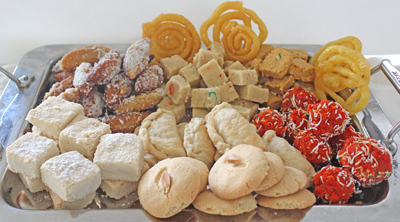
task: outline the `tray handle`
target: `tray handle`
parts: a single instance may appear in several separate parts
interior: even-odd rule
[[[381,70],[389,80],[400,95],[400,72],[391,64],[390,60],[386,59],[383,59],[380,64],[375,67],[371,69],[371,75]],[[386,138],[382,141],[389,149],[392,153],[393,157],[397,152],[398,148],[396,143],[393,141],[394,137],[400,130],[400,122],[399,122],[390,130]]]
[[[25,75],[18,79],[18,78],[13,75],[1,66],[0,67],[0,73],[4,74],[7,77],[14,82],[15,82],[18,88],[21,89],[28,87],[34,80],[34,75]]]

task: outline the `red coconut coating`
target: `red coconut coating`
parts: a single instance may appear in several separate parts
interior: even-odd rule
[[[358,180],[363,187],[370,187],[388,179],[392,173],[392,160],[390,151],[378,143],[375,139],[371,138],[351,138],[346,140],[344,147],[338,154],[337,157],[341,166],[345,169],[352,173],[356,180]]]
[[[323,168],[317,173],[314,176],[313,184],[314,188],[314,194],[319,197],[325,202],[333,204],[345,204],[353,194],[355,190],[355,185],[354,180],[351,175],[351,174],[342,168],[333,166],[328,166]]]
[[[285,116],[280,113],[276,110],[267,108],[268,109],[263,109],[252,119],[252,123],[256,126],[259,136],[263,136],[266,131],[269,130],[273,130],[275,131],[277,136],[282,137],[284,137],[287,130],[284,126],[285,120]]]
[[[332,101],[324,100],[319,103],[314,104],[310,104],[307,109],[309,117],[309,129],[319,136],[323,139],[327,140],[337,135],[342,134],[347,124],[349,123],[350,119],[348,112],[339,104]]]
[[[294,140],[296,135],[299,131],[307,129],[308,125],[307,115],[308,115],[306,110],[302,109],[295,109],[290,111],[287,115],[286,120],[286,125],[287,131],[286,136],[287,140],[292,144]]]
[[[340,150],[342,150],[344,144],[347,138],[362,138],[365,136],[361,133],[356,131],[353,126],[349,125],[351,126],[347,126],[342,134],[335,136],[328,140],[328,142],[330,145],[332,150],[333,156],[337,156],[336,155]]]
[[[317,135],[315,135],[312,131],[308,130],[303,130],[298,132],[294,141],[293,146],[297,149],[306,157],[308,161],[314,164],[321,166],[326,164],[330,161],[332,156],[332,152],[330,147],[328,143]]]
[[[302,109],[307,109],[308,105],[310,104],[314,104],[319,102],[321,101],[309,92],[301,87],[293,87],[286,92],[282,100],[281,109],[282,113],[287,113],[291,110],[298,109],[304,108]]]

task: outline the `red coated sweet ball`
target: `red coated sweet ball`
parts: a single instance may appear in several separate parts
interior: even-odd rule
[[[284,137],[287,130],[284,125],[285,121],[285,116],[280,113],[276,110],[267,108],[263,109],[252,119],[252,123],[256,126],[258,134],[262,137],[266,131],[269,130],[273,130],[275,131],[277,136],[282,137]]]
[[[344,144],[347,138],[363,138],[364,136],[361,132],[357,132],[354,127],[350,125],[351,126],[347,126],[342,134],[335,136],[328,140],[328,142],[330,145],[332,150],[333,156],[336,156],[339,151],[342,150]]]
[[[370,187],[388,179],[392,173],[392,157],[390,151],[380,144],[373,138],[351,138],[346,140],[344,147],[338,154],[337,157],[341,166],[345,169],[352,173],[356,180],[360,182],[363,187]]]
[[[346,126],[350,121],[349,113],[339,104],[335,102],[327,100],[324,100],[320,102],[315,104],[310,104],[307,109],[309,117],[309,129],[322,138],[326,140],[330,139],[334,136],[341,134],[344,130]]]
[[[281,108],[281,112],[286,113],[290,111],[290,110],[299,109],[304,108],[302,109],[307,109],[308,105],[310,104],[314,104],[319,102],[321,101],[308,91],[304,89],[301,87],[294,87],[290,89],[284,94],[282,101]]]
[[[308,161],[316,165],[321,166],[327,164],[331,160],[332,154],[331,148],[327,142],[311,131],[307,129],[308,130],[303,130],[297,133],[296,137],[294,141],[293,146],[297,149],[306,157]]]
[[[299,131],[307,129],[308,126],[307,111],[303,109],[294,109],[289,112],[286,117],[286,125],[285,125],[287,129],[286,138],[292,144],[294,140],[296,135]]]
[[[333,204],[345,204],[353,194],[355,190],[355,185],[354,180],[349,172],[340,167],[328,166],[323,168],[317,173],[314,176],[313,184],[314,188],[314,194],[322,199],[322,201],[327,202]]]

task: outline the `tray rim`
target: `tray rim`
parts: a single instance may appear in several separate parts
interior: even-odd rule
[[[23,126],[26,122],[24,118],[29,110],[34,107],[37,99],[39,89],[44,80],[43,77],[47,72],[49,64],[53,59],[60,56],[73,49],[83,46],[92,44],[62,44],[58,45],[47,45],[36,48],[30,51],[23,56],[13,74],[18,78],[24,75],[31,74],[35,75],[36,79],[34,83],[27,89],[19,91],[13,82],[8,83],[0,99],[0,133],[4,132],[10,112],[18,112],[11,106],[21,105],[28,109],[17,113],[23,117],[16,120],[12,120],[11,131],[7,136],[0,135],[0,142],[3,147],[7,147],[22,134]],[[361,206],[315,205],[310,209],[303,220],[306,221],[324,221],[373,220],[392,219],[400,217],[400,212],[396,208],[396,203],[400,203],[400,186],[395,186],[396,180],[394,175],[389,180],[389,192],[386,198],[377,204]],[[0,202],[0,214],[2,218],[13,220],[17,219],[21,220],[46,221],[69,221],[71,217],[79,216],[74,220],[79,221],[95,220],[103,221],[114,220],[119,217],[121,220],[141,221],[146,218],[141,210],[132,209],[82,210],[22,210],[10,206],[1,199]],[[293,48],[302,48],[311,54],[317,50],[322,45],[288,44],[271,44],[275,46]],[[392,127],[378,101],[374,100],[377,102],[366,108],[374,113],[381,112],[386,119],[386,123],[389,123],[390,128]],[[96,44],[110,47],[122,53],[132,44]],[[2,180],[7,167],[5,155],[5,148],[0,154],[3,158],[0,162],[0,171],[2,174]],[[399,144],[400,140],[397,135],[394,140]],[[398,161],[399,155],[393,159]],[[380,124],[385,124],[385,121],[380,121]],[[374,55],[375,58],[381,55]],[[360,116],[359,112],[356,117]]]

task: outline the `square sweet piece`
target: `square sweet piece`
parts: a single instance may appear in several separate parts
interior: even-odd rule
[[[252,85],[248,85],[244,86],[236,86],[236,89],[241,99],[253,101],[254,102],[263,103],[268,101],[269,93],[269,89],[265,88],[261,88],[260,86]]]
[[[261,71],[263,76],[268,77],[279,78],[277,79],[283,78],[283,76],[287,73],[290,66],[291,65],[294,58],[291,52],[290,52],[283,48],[276,48],[269,53],[264,60],[259,66],[259,70]]]
[[[305,82],[314,82],[315,78],[315,67],[304,60],[300,59],[294,59],[293,62],[288,71],[288,73],[294,76],[294,79],[299,80]]]
[[[215,106],[221,103],[220,93],[219,88],[215,87],[211,87],[213,88],[204,88],[192,89],[191,94],[191,107],[194,108],[202,108],[211,109]]]
[[[255,58],[260,59],[264,59],[271,51],[275,49],[275,47],[269,44],[262,44],[260,47],[260,48]]]
[[[93,192],[85,197],[81,199],[72,201],[67,201],[63,200],[56,194],[50,190],[49,193],[52,200],[53,201],[54,209],[63,209],[67,210],[78,209],[82,209],[88,206],[93,200],[96,194],[96,192]]]
[[[30,110],[27,116],[26,120],[27,120],[45,134],[54,139],[58,139],[61,131],[79,114],[84,115],[84,110],[82,105],[76,103],[70,102],[58,97],[50,97],[43,102],[34,109]]]
[[[205,64],[214,59],[216,60],[218,65],[221,67],[222,67],[224,63],[224,59],[219,56],[218,53],[210,51],[211,50],[201,49],[196,54],[193,60],[193,64],[198,68],[200,68]]]
[[[186,110],[186,108],[185,104],[174,104],[170,97],[165,97],[157,106],[157,108],[161,108],[163,109],[172,111],[175,115],[176,121],[178,124],[185,114]]]
[[[100,186],[103,191],[110,197],[116,199],[120,199],[126,196],[137,189],[139,182],[137,181],[132,181],[112,180],[102,180],[102,182]]]
[[[267,104],[266,103],[267,107],[268,107],[272,109],[276,109],[276,110],[280,109],[282,103],[283,97],[283,96],[277,94],[270,91],[269,98]]]
[[[231,102],[232,105],[245,107],[250,108],[251,112],[250,116],[251,116],[252,119],[258,112],[259,105],[256,103],[249,101],[241,99],[234,100],[236,101]]]
[[[28,189],[29,191],[33,193],[45,190],[47,190],[47,188],[42,181],[43,180],[39,177],[35,178],[30,178],[24,174],[18,173],[18,175],[23,183]]]
[[[237,111],[249,122],[252,117],[251,109],[247,107],[234,105],[231,105],[233,109],[234,108]]]
[[[285,75],[282,79],[272,78],[270,79],[272,80],[268,81],[264,84],[266,88],[267,88],[271,91],[272,91],[280,95],[284,95],[287,90],[291,87],[292,87],[295,81],[294,82],[294,77],[291,75]]]
[[[245,68],[239,61],[234,62],[232,61],[226,61],[224,64],[224,73],[229,76],[229,71],[232,70],[246,70],[246,66]]]
[[[191,63],[186,66],[182,68],[179,70],[179,74],[189,83],[192,88],[196,88],[199,86],[201,77],[200,76],[196,67]]]
[[[260,64],[262,63],[262,59],[258,59],[256,58],[252,60],[248,63],[248,65],[249,69],[254,70],[257,72],[257,76],[260,77],[261,75],[262,77],[261,72],[259,69]]]
[[[203,108],[193,108],[192,111],[192,118],[197,118],[195,117],[201,118],[205,118],[205,116],[211,111]]]
[[[169,58],[164,58],[160,60],[161,66],[163,68],[165,75],[166,78],[169,79],[173,76],[178,74],[179,70],[189,64],[182,58],[179,55],[175,55]]]
[[[177,76],[174,76],[168,81],[165,89],[165,93],[166,93],[168,97],[170,97],[172,101],[176,104],[184,104],[188,99],[190,92],[191,87],[189,83],[181,76],[179,75],[175,75]]]
[[[9,168],[12,172],[17,173],[23,174],[31,178],[41,178],[40,168],[44,162],[53,157],[59,155],[59,151],[55,142],[51,139],[32,133],[26,133],[11,144],[6,150],[6,156]]]
[[[286,49],[290,52],[291,52],[294,57],[294,59],[300,59],[305,61],[306,63],[308,60],[308,54],[306,50],[302,49]]]
[[[212,42],[209,47],[210,49],[210,51],[217,53],[219,57],[222,57],[220,58],[224,59],[225,51],[223,43],[219,42]]]
[[[102,137],[96,151],[94,161],[101,169],[101,178],[103,179],[131,181],[138,181],[141,176],[141,171],[143,167],[144,157],[144,146],[142,140],[134,134],[127,134],[118,133],[114,134],[109,134]]]
[[[221,102],[230,102],[239,98],[239,96],[236,91],[236,90],[233,85],[232,82],[227,82],[218,87],[220,92],[220,98]]]
[[[103,123],[97,119],[91,118],[86,117],[82,115],[77,115],[71,122],[60,134],[59,143],[61,152],[63,153],[71,151],[77,151],[92,161],[97,146],[99,142],[101,137],[106,134],[111,134],[110,125]]]
[[[244,70],[235,70],[231,69],[230,71],[229,69],[229,79],[233,84],[234,85],[253,85],[257,83],[258,81],[258,75],[256,70],[252,70],[248,69]]]
[[[48,160],[40,167],[43,182],[49,189],[60,197],[63,201],[73,201],[83,199],[95,192],[101,183],[101,177],[100,168],[77,151],[70,151],[72,152],[63,153]]]
[[[228,81],[228,79],[223,71],[215,59],[212,59],[212,60],[205,64],[201,67],[198,70],[202,78],[208,87],[210,87],[219,86]]]

